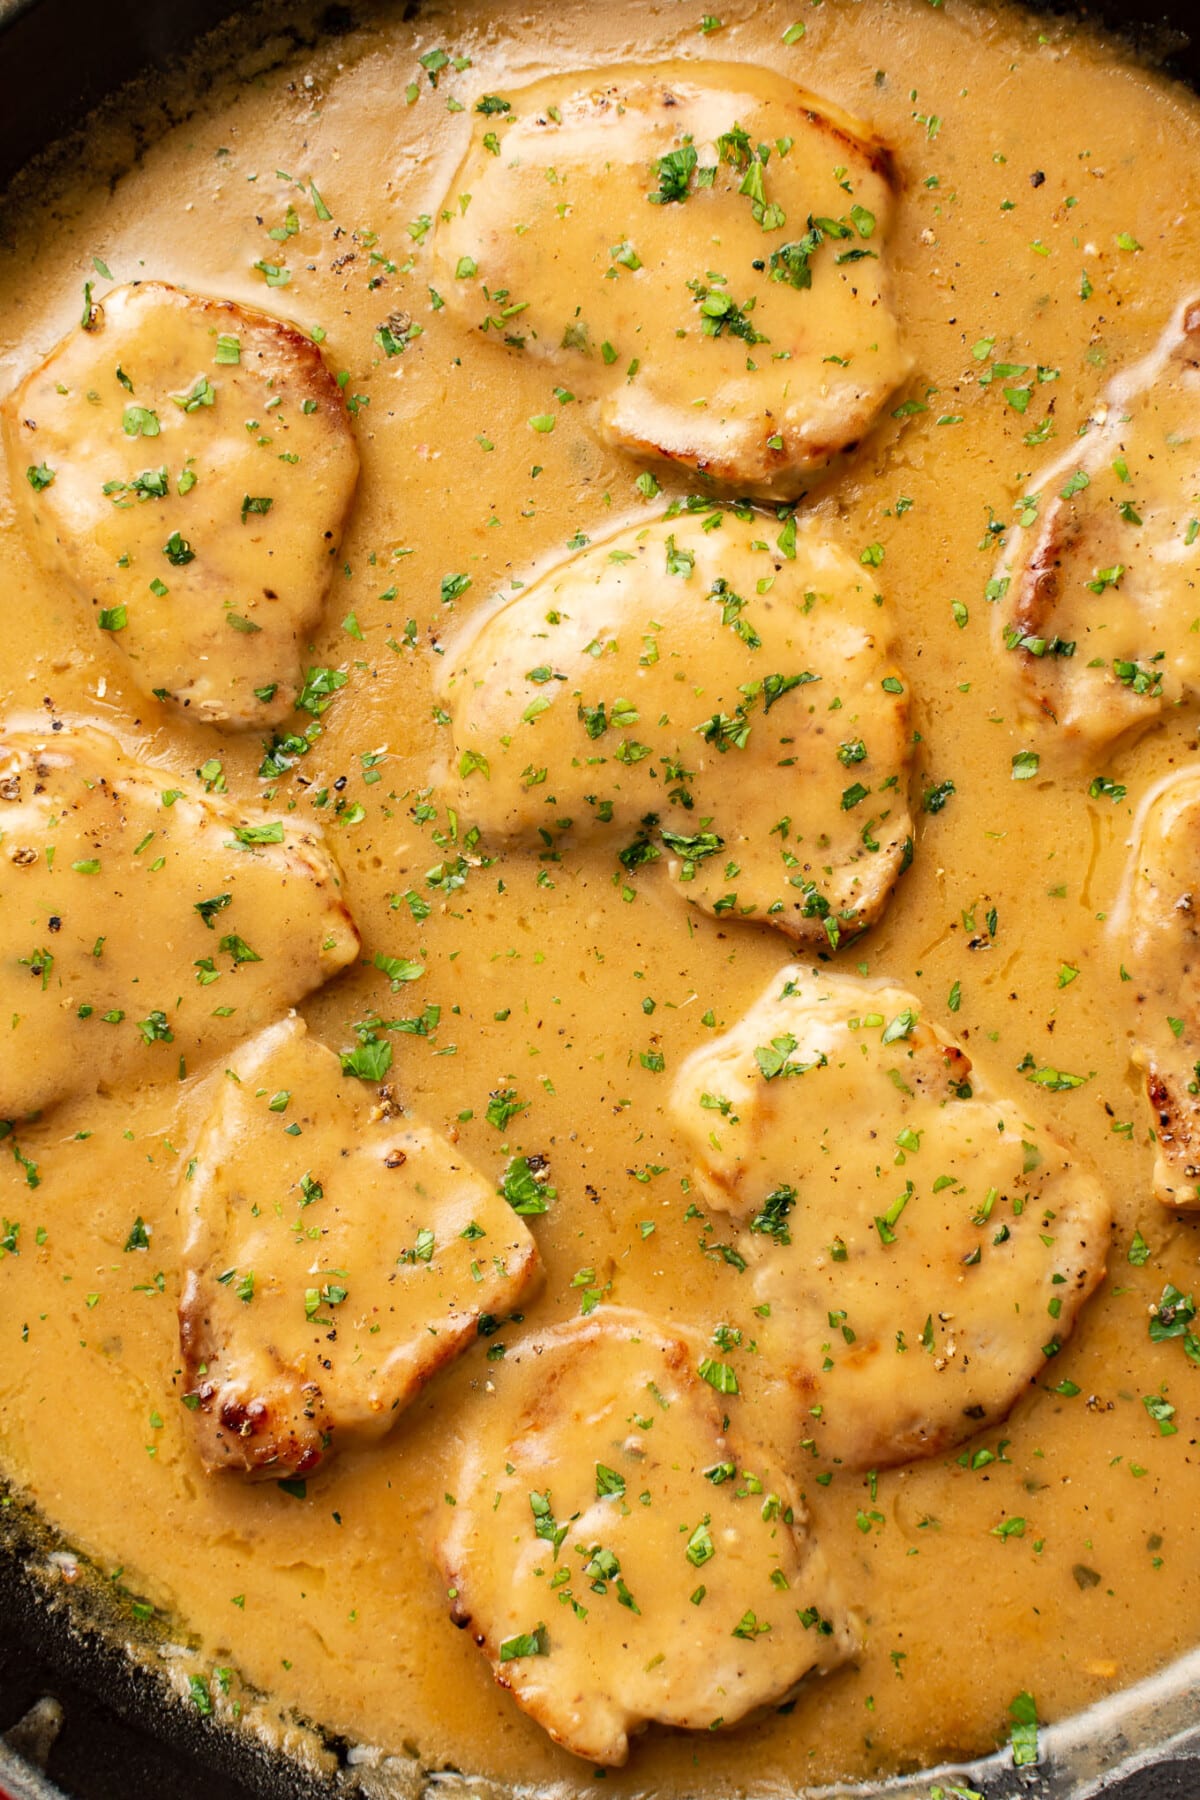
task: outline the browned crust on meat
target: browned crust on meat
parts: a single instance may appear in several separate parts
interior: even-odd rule
[[[294,365],[293,379],[312,390],[323,406],[330,406],[343,427],[347,443],[358,451],[346,406],[345,396],[312,338],[294,323],[236,301],[186,291],[170,283],[155,281],[135,281],[113,290],[106,299],[125,292],[132,300],[171,304],[214,320],[216,329],[235,322],[242,340],[242,355],[247,356],[246,332],[266,341],[250,348],[250,354],[261,357],[270,351]],[[59,355],[60,344],[38,365],[30,379],[36,378]],[[103,331],[105,299],[95,303],[96,322],[90,329]],[[6,405],[15,419],[20,416],[19,397],[25,386]]]
[[[901,188],[900,176],[892,149],[875,137],[865,138],[842,127],[819,108],[809,107],[804,109],[802,116],[808,124],[828,134],[853,155],[866,162],[871,171],[885,180],[894,193],[899,193]]]
[[[1183,1171],[1193,1181],[1200,1176],[1200,1165],[1186,1163],[1194,1144],[1193,1117],[1195,1109],[1177,1096],[1167,1078],[1151,1064],[1146,1077],[1146,1092],[1155,1120],[1155,1127],[1160,1148],[1169,1159],[1183,1164]]]
[[[1011,626],[1024,637],[1052,636],[1053,617],[1061,594],[1060,571],[1065,557],[1081,536],[1082,528],[1078,520],[1070,516],[1068,503],[1056,498],[1043,516],[1033,551],[1015,582],[1015,594],[1010,603]],[[1019,658],[1029,684],[1045,717],[1056,724],[1057,715],[1044,678],[1046,664],[1024,647],[1006,652]]]
[[[807,102],[796,110],[807,125],[827,135],[854,159],[866,164],[870,171],[885,181],[894,193],[900,193],[902,185],[897,163],[892,149],[875,135],[864,136],[840,124],[809,96],[804,96]],[[619,83],[612,82],[591,90],[586,96],[586,103],[597,112],[606,113],[619,103],[627,89]],[[664,109],[672,109],[680,104],[680,97],[669,84],[663,83],[659,90],[659,100]],[[557,127],[562,121],[552,121],[547,114],[540,114],[532,121],[537,127],[549,129],[552,124]]]
[[[1173,1210],[1200,1209],[1200,1095],[1197,1091],[1196,1060],[1200,1052],[1200,1018],[1197,1014],[1197,976],[1200,959],[1200,926],[1196,891],[1200,874],[1200,770],[1193,765],[1165,781],[1146,812],[1124,881],[1129,907],[1121,946],[1138,985],[1133,995],[1133,1063],[1141,1070],[1156,1143],[1154,1190],[1159,1203]]]
[[[1026,638],[1055,636],[1057,610],[1065,595],[1064,569],[1086,544],[1100,517],[1094,493],[1087,489],[1080,495],[1055,493],[1041,514],[1032,546],[1013,576],[1003,612],[1006,626]],[[1153,391],[1164,378],[1170,382],[1172,363],[1200,370],[1200,300],[1188,302],[1176,316],[1151,372],[1134,371],[1135,386],[1120,378],[1107,389],[1108,406],[1117,408],[1114,416],[1126,419],[1125,409]],[[1021,674],[1043,717],[1060,724],[1059,708],[1068,715],[1073,711],[1066,688],[1079,678],[1052,657],[1039,658],[1024,647],[1003,652],[1018,659]],[[1092,475],[1114,455],[1118,441],[1111,422],[1098,426],[1075,466]],[[1161,707],[1158,699],[1125,691],[1119,696],[1123,721],[1110,736],[1150,719]],[[1044,476],[1056,484],[1072,465],[1054,463]],[[1067,715],[1067,731],[1084,728]],[[1105,702],[1111,709],[1115,697],[1110,691]]]
[[[753,495],[777,499],[802,499],[809,489],[797,484],[797,475],[813,484],[826,478],[857,450],[887,398],[895,391],[895,383],[879,383],[861,397],[859,418],[849,423],[847,432],[824,440],[807,436],[798,444],[796,432],[781,433],[767,412],[738,439],[724,428],[720,436],[734,445],[727,454],[716,453],[697,444],[669,443],[632,428],[621,409],[621,394],[612,410],[602,414],[601,435],[629,456],[649,464],[666,463],[685,469],[709,485],[715,494],[727,496]],[[772,447],[770,439],[782,436],[782,448]]]
[[[1153,1116],[1160,1164],[1157,1196],[1162,1204],[1179,1209],[1200,1208],[1200,1156],[1197,1149],[1197,1135],[1200,1130],[1200,1104],[1194,1096],[1180,1092],[1170,1078],[1152,1064],[1147,1069],[1145,1091]],[[1162,1180],[1163,1165],[1176,1177],[1178,1185],[1165,1186]]]
[[[187,1402],[193,1411],[197,1449],[207,1473],[229,1470],[254,1478],[309,1474],[329,1459],[338,1447],[338,1421],[329,1411],[319,1381],[303,1378],[265,1345],[258,1348],[272,1363],[272,1377],[246,1386],[226,1376],[196,1276],[189,1276],[179,1307],[181,1356]],[[395,1412],[454,1360],[476,1335],[481,1308],[476,1307],[440,1328],[435,1350],[426,1358],[409,1391],[392,1401]],[[520,1272],[532,1280],[537,1268],[532,1260]]]
[[[1080,535],[1079,525],[1065,522],[1066,503],[1056,500],[1043,516],[1037,540],[1020,579],[1012,609],[1013,623],[1023,634],[1040,635],[1049,622],[1060,595],[1059,573],[1063,559]]]
[[[255,1479],[311,1474],[331,1458],[339,1446],[337,1418],[328,1407],[319,1381],[302,1376],[267,1344],[254,1345],[259,1354],[271,1360],[271,1379],[244,1383],[225,1374],[220,1342],[207,1314],[204,1287],[214,1278],[208,1273],[187,1272],[177,1313],[185,1401],[193,1415],[194,1441],[206,1473],[229,1471]],[[482,1308],[475,1305],[440,1328],[434,1349],[426,1355],[408,1390],[393,1398],[389,1416],[399,1410],[456,1358],[476,1335]],[[540,1277],[540,1263],[535,1244],[511,1248],[505,1262],[517,1285],[512,1299],[519,1302]],[[386,1166],[404,1166],[404,1152],[397,1163],[387,1161],[393,1151],[385,1149]]]
[[[913,1053],[906,1067],[906,1077],[918,1087],[947,1101],[959,1097],[971,1074],[973,1065],[967,1053],[955,1043],[946,1040],[927,1019],[919,1019],[904,1046]]]
[[[1194,366],[1200,366],[1200,298],[1187,303],[1181,316],[1181,338],[1173,353],[1176,359],[1186,362]]]
[[[263,1346],[263,1353],[272,1357],[274,1397],[230,1384],[222,1370],[221,1350],[206,1308],[203,1279],[192,1270],[186,1276],[178,1310],[184,1401],[193,1414],[194,1437],[204,1468],[210,1473],[226,1470],[262,1477],[309,1473],[321,1463],[331,1437],[318,1383],[301,1381]]]
[[[1056,497],[1044,516],[1031,554],[1014,581],[1014,593],[1009,602],[1009,626],[1023,636],[1051,638],[1056,634],[1056,611],[1063,596],[1063,566],[1086,541],[1093,504],[1086,496],[1082,508]],[[1053,724],[1060,724],[1060,709],[1069,713],[1070,705],[1064,693],[1061,705],[1058,693],[1066,681],[1078,678],[1067,673],[1071,665],[1049,655],[1040,657],[1022,646],[1002,653],[1018,658],[1024,680],[1042,715]],[[1114,729],[1113,736],[1158,712],[1160,701],[1125,689],[1118,690],[1125,724]],[[1082,463],[1083,468],[1093,467],[1103,459],[1095,455]],[[1067,732],[1081,730],[1080,723],[1067,718]],[[1113,705],[1116,693],[1109,693],[1108,704]]]
[[[658,442],[643,433],[629,431],[624,427],[610,428],[608,433],[625,453],[634,458],[649,463],[665,462],[689,470],[717,489],[737,486],[737,470],[742,469],[741,480],[745,481],[744,464],[736,457],[721,458],[709,457],[694,447],[676,446]],[[780,455],[781,467],[785,459]]]

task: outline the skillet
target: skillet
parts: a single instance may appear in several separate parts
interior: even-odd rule
[[[130,1598],[116,1578],[88,1568],[0,1483],[0,1800],[275,1800],[493,1800],[490,1788],[447,1771],[427,1772],[414,1760],[379,1759],[316,1729],[288,1733],[288,1751],[218,1727],[177,1696],[163,1670],[186,1650],[135,1625]],[[132,78],[148,78],[150,130],[175,122],[153,81],[210,29],[240,9],[246,16],[241,42],[281,36],[276,9],[212,0],[0,0],[0,192],[30,159],[78,128],[90,110]],[[1105,1705],[1042,1733],[1042,1761],[1036,1770],[1015,1771],[1006,1752],[978,1764],[875,1786],[819,1790],[824,1800],[1004,1800],[1193,1800],[1200,1794],[1200,1651]],[[1102,22],[1155,64],[1200,89],[1200,33],[1192,39],[1195,0],[1105,0],[1086,8],[1051,2],[1042,8]],[[354,26],[354,5],[329,4],[317,19],[321,37],[342,35]],[[283,26],[286,53],[305,45],[299,29]],[[82,135],[63,153],[86,155]]]

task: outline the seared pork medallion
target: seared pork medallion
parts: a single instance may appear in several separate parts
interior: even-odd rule
[[[602,852],[624,881],[637,882],[652,864],[667,870],[681,895],[712,915],[761,920],[814,947],[836,946],[877,919],[912,853],[907,684],[894,661],[891,617],[873,577],[811,526],[767,525],[760,516],[708,510],[631,529],[547,573],[472,629],[448,655],[442,685],[453,733],[450,803],[482,828],[485,838],[568,854],[573,846]]]
[[[857,1638],[794,1487],[741,1416],[723,1364],[706,1355],[703,1345],[629,1309],[617,1309],[528,1336],[493,1369],[461,1447],[438,1548],[458,1624],[468,1627],[501,1685],[563,1746],[597,1764],[623,1765],[631,1737],[651,1721],[710,1732],[786,1699],[809,1673],[830,1671],[854,1652]]]
[[[785,1383],[794,1406],[795,1431],[804,1451],[854,1467],[877,1468],[944,1451],[1003,1415],[1063,1346],[1084,1303],[1103,1278],[1110,1226],[1109,1202],[1095,1173],[1048,1128],[1029,1125],[1011,1100],[991,1093],[955,1040],[924,1016],[918,999],[896,986],[796,965],[780,970],[756,1005],[724,1036],[694,1053],[680,1070],[672,1095],[672,1113],[694,1156],[696,1181],[707,1204],[742,1228],[734,1253],[747,1265],[759,1383]]]
[[[558,407],[551,389],[560,382],[594,407],[595,427],[607,443],[640,459],[690,470],[717,490],[784,500],[800,496],[839,454],[856,446],[911,366],[891,303],[887,249],[897,186],[890,154],[865,124],[765,68],[689,61],[571,73],[484,98],[466,157],[449,190],[437,235],[434,284],[462,324],[546,366],[547,412]]]
[[[178,1081],[195,1059],[231,1044],[316,988],[356,959],[359,937],[340,894],[341,874],[318,831],[255,805],[241,805],[203,781],[143,760],[130,746],[96,726],[76,721],[57,731],[11,726],[0,733],[0,1012],[10,1024],[0,1071],[0,1116],[15,1119],[118,1082]]]
[[[1132,985],[1123,991],[1131,997],[1133,1062],[1143,1072],[1155,1139],[1154,1192],[1165,1206],[1185,1210],[1200,1206],[1200,764],[1167,777],[1147,798],[1111,928]]]
[[[195,296],[158,282],[115,289],[97,303],[88,295],[82,322],[5,403],[3,413],[14,486],[47,553],[92,613],[98,634],[126,657],[137,686],[196,719],[234,729],[278,721],[288,713],[301,672],[301,656],[316,625],[357,480],[358,454],[341,392],[312,340],[296,327],[232,302]]]
[[[291,1015],[241,1047],[227,1070],[213,1078],[209,1110],[178,1188],[185,1232],[180,1327],[184,1382],[197,1446],[206,1468],[275,1477],[311,1472],[341,1444],[382,1435],[432,1376],[478,1339],[482,1323],[514,1306],[541,1278],[534,1238],[497,1189],[436,1133],[410,1118],[391,1086],[365,1087],[343,1060],[306,1033],[303,1021]]]
[[[1197,523],[1200,489],[1200,299],[1181,306],[1155,350],[1112,382],[1090,419],[1087,431],[1056,463],[1028,479],[1030,522],[1015,532],[997,579],[1003,589],[996,624],[999,651],[1015,676],[1026,704],[1085,750],[1149,726],[1164,710],[1200,694],[1200,528]]]

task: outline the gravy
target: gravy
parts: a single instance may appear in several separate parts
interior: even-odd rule
[[[986,589],[1005,535],[1047,459],[1066,446],[1112,374],[1148,351],[1194,280],[1200,249],[1200,105],[1097,38],[1013,11],[886,0],[779,6],[724,0],[716,23],[675,0],[480,5],[378,6],[360,29],[301,55],[280,35],[261,51],[234,26],[194,66],[217,76],[188,114],[130,163],[131,129],[118,115],[97,126],[76,171],[18,189],[0,250],[0,386],[12,388],[76,321],[83,282],[161,278],[316,326],[355,409],[362,482],[310,663],[348,672],[307,754],[263,781],[261,741],[176,722],[139,693],[75,596],[36,566],[6,491],[0,499],[2,711],[81,714],[134,734],[141,754],[185,775],[218,756],[230,791],[326,826],[368,954],[425,958],[425,975],[400,1002],[368,960],[304,1004],[310,1031],[337,1050],[363,1016],[441,1008],[435,1033],[394,1037],[402,1099],[490,1175],[515,1151],[547,1156],[558,1201],[534,1226],[548,1275],[541,1297],[431,1385],[389,1436],[290,1492],[204,1476],[186,1430],[175,1316],[180,1244],[175,1178],[198,1124],[197,1069],[186,1081],[73,1101],[10,1136],[0,1168],[0,1458],[7,1473],[74,1542],[197,1639],[202,1672],[221,1667],[347,1736],[497,1779],[585,1790],[594,1778],[517,1711],[459,1632],[428,1548],[460,1442],[498,1346],[577,1315],[588,1294],[712,1333],[737,1273],[703,1255],[686,1154],[665,1116],[669,1085],[684,1056],[742,1015],[789,952],[771,930],[703,915],[651,881],[628,901],[600,859],[465,851],[433,789],[446,738],[434,715],[437,674],[467,618],[589,538],[655,518],[681,484],[650,505],[571,405],[541,434],[526,423],[547,410],[546,372],[455,326],[429,298],[429,224],[462,155],[474,100],[568,66],[715,55],[778,69],[869,122],[894,149],[905,182],[893,239],[897,307],[918,372],[849,465],[807,508],[888,590],[919,730],[917,855],[882,921],[836,961],[911,987],[1036,1126],[1052,1122],[1103,1170],[1118,1219],[1107,1279],[1069,1342],[1000,1428],[945,1459],[803,1485],[816,1536],[867,1625],[858,1663],[806,1689],[793,1709],[729,1736],[651,1733],[607,1791],[718,1794],[894,1771],[1003,1742],[1019,1692],[1053,1720],[1132,1682],[1190,1646],[1200,1605],[1200,1541],[1192,1469],[1200,1393],[1178,1343],[1149,1341],[1147,1315],[1167,1281],[1189,1294],[1197,1282],[1196,1223],[1164,1213],[1152,1198],[1153,1149],[1129,1055],[1118,943],[1107,934],[1140,796],[1196,749],[1190,709],[1092,764],[1058,754],[1051,732],[1021,724],[993,645]],[[373,334],[397,310],[424,326],[402,356],[384,357]],[[1025,1056],[1087,1079],[1061,1093],[1024,1081]],[[489,1094],[511,1087],[526,1109],[499,1129],[486,1119]],[[1013,781],[1013,756],[1038,749],[1037,777]],[[290,268],[290,282],[268,291],[257,263]],[[149,1248],[124,1248],[140,1214]]]

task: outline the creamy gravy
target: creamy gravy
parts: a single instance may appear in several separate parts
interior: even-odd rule
[[[1118,1221],[1107,1281],[1041,1382],[967,1456],[804,1485],[815,1533],[868,1626],[864,1654],[779,1714],[732,1736],[649,1734],[609,1790],[710,1793],[883,1771],[995,1745],[1022,1690],[1052,1719],[1117,1690],[1188,1646],[1200,1601],[1200,1539],[1189,1472],[1200,1404],[1180,1345],[1148,1341],[1147,1312],[1169,1280],[1187,1294],[1197,1283],[1196,1226],[1155,1206],[1146,1114],[1128,1059],[1119,947],[1107,934],[1140,795],[1195,748],[1188,711],[1094,765],[1058,758],[1051,732],[1021,725],[995,656],[986,593],[1004,527],[1116,370],[1147,352],[1194,280],[1200,246],[1200,114],[1193,99],[1064,27],[956,4],[723,5],[710,36],[700,6],[567,1],[539,12],[497,1],[425,9],[411,25],[384,5],[361,30],[303,57],[229,38],[229,76],[118,180],[131,139],[119,122],[94,137],[78,175],[7,210],[0,268],[0,380],[13,387],[74,323],[97,255],[118,281],[152,276],[269,309],[326,333],[325,351],[357,402],[363,478],[311,662],[349,672],[307,757],[264,785],[259,741],[175,724],[139,695],[74,595],[36,566],[6,494],[0,561],[9,624],[0,641],[2,711],[83,713],[133,734],[143,754],[184,775],[218,755],[233,794],[260,794],[328,826],[367,953],[426,957],[426,975],[399,999],[367,964],[305,1003],[310,1030],[336,1049],[352,1044],[351,1020],[441,1008],[435,1036],[396,1035],[396,1073],[406,1102],[497,1177],[511,1149],[547,1154],[559,1200],[534,1227],[549,1275],[524,1329],[574,1317],[587,1290],[707,1334],[729,1314],[736,1271],[702,1255],[685,1150],[666,1122],[668,1086],[685,1055],[742,1015],[789,952],[770,930],[705,917],[649,880],[628,903],[600,859],[509,854],[448,892],[426,874],[458,857],[444,818],[413,819],[444,749],[432,712],[442,649],[472,612],[563,555],[568,541],[658,516],[634,488],[635,467],[601,448],[576,407],[555,405],[546,371],[464,333],[430,305],[427,229],[463,152],[474,99],[571,65],[709,55],[766,63],[869,121],[895,149],[906,184],[895,229],[896,300],[918,373],[860,453],[811,509],[887,589],[921,736],[917,792],[953,780],[955,793],[919,823],[916,858],[881,923],[837,959],[913,989],[1036,1127],[1051,1120],[1104,1170]],[[429,1546],[495,1345],[518,1338],[508,1325],[435,1382],[392,1433],[310,1481],[305,1497],[202,1474],[180,1405],[176,1175],[200,1119],[195,1073],[184,1083],[71,1103],[17,1134],[23,1162],[4,1160],[0,1214],[21,1232],[0,1263],[0,1455],[8,1475],[81,1547],[196,1636],[204,1657],[347,1735],[506,1780],[593,1782],[496,1688],[467,1636],[455,1632]],[[396,310],[425,327],[403,355],[385,359],[372,337]],[[1090,1079],[1058,1094],[1023,1081],[1025,1055]],[[489,1093],[507,1086],[528,1105],[502,1132],[485,1120]],[[441,48],[472,66],[431,76],[417,59]],[[1013,755],[1039,750],[1037,778],[1013,782]],[[269,291],[255,263],[287,264],[291,283]],[[1056,430],[1044,449],[1022,442],[1052,410]],[[1119,801],[1087,790],[1102,773],[1128,790]],[[471,587],[443,604],[443,577],[470,574]],[[1143,1397],[1175,1406],[1163,1436]],[[150,1248],[123,1249],[139,1214]],[[554,405],[552,434],[527,426]],[[273,241],[293,205],[299,231]],[[980,379],[999,362],[1028,372]]]

